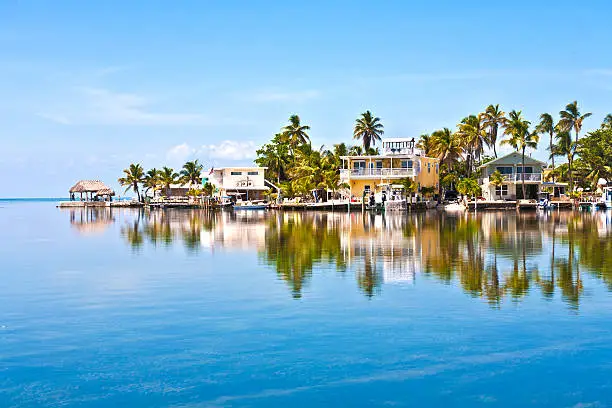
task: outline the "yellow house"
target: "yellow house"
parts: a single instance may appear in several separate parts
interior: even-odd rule
[[[401,189],[401,179],[410,178],[417,182],[418,189],[417,196],[421,195],[421,188],[426,187],[433,187],[437,193],[439,185],[439,159],[424,156],[420,150],[416,148],[414,138],[388,138],[382,140],[381,155],[363,156],[342,156],[343,167],[340,171],[341,182],[349,185],[351,196],[355,198],[361,198],[365,194],[382,191],[397,192]]]

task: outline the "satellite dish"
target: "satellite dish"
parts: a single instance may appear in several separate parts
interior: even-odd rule
[[[606,179],[602,178],[599,178],[597,184],[597,185],[602,186],[608,185],[607,184],[607,183]]]

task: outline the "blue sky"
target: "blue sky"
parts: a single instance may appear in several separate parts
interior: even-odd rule
[[[247,1],[49,1],[3,0],[0,9],[0,197],[62,196],[77,179],[100,179],[115,186],[122,169],[134,161],[146,167],[179,166],[187,159],[199,158],[206,167],[241,164],[252,161],[256,147],[265,142],[296,112],[310,128],[313,145],[351,142],[353,120],[367,108],[382,119],[388,137],[414,136],[454,125],[464,116],[483,110],[489,103],[499,103],[504,110],[519,109],[534,123],[542,112],[558,113],[567,103],[577,99],[583,111],[593,112],[584,129],[596,128],[612,109],[612,56],[610,49],[612,5],[605,1],[575,2],[556,1],[472,2],[467,1],[295,2]],[[542,147],[534,155],[542,159],[547,155]]]

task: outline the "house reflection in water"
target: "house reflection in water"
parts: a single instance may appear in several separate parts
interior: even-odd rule
[[[188,254],[205,256],[218,250],[245,252],[254,251],[266,270],[272,269],[278,278],[287,285],[293,298],[301,298],[309,289],[310,281],[318,275],[328,274],[353,275],[358,289],[369,298],[381,292],[385,284],[413,284],[423,277],[461,289],[471,297],[482,299],[493,307],[501,307],[504,301],[518,302],[529,294],[538,294],[544,299],[554,299],[556,294],[573,308],[577,308],[585,290],[585,284],[590,278],[602,281],[612,290],[612,220],[609,213],[553,212],[540,213],[482,212],[455,216],[434,211],[410,214],[394,214],[299,212],[208,212],[204,210],[175,210],[151,211],[99,208],[76,208],[67,210],[70,223],[80,233],[102,232],[117,223],[126,242],[137,252],[149,247],[166,246],[182,243]]]

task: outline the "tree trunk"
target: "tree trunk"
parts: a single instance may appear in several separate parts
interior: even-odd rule
[[[522,179],[522,186],[523,200],[527,199],[526,198],[525,179],[525,147],[523,147],[522,152],[522,173],[521,171]]]
[[[568,155],[568,166],[569,180],[570,192],[573,192],[574,188],[573,190],[574,183],[573,182],[572,163],[572,159],[571,155]]]
[[[554,172],[555,166],[554,156],[553,147],[553,132],[550,132],[550,148],[552,164],[552,170],[553,168],[552,174],[552,178],[554,184],[555,181],[555,176]],[[553,187],[553,197],[554,195],[554,185]]]

